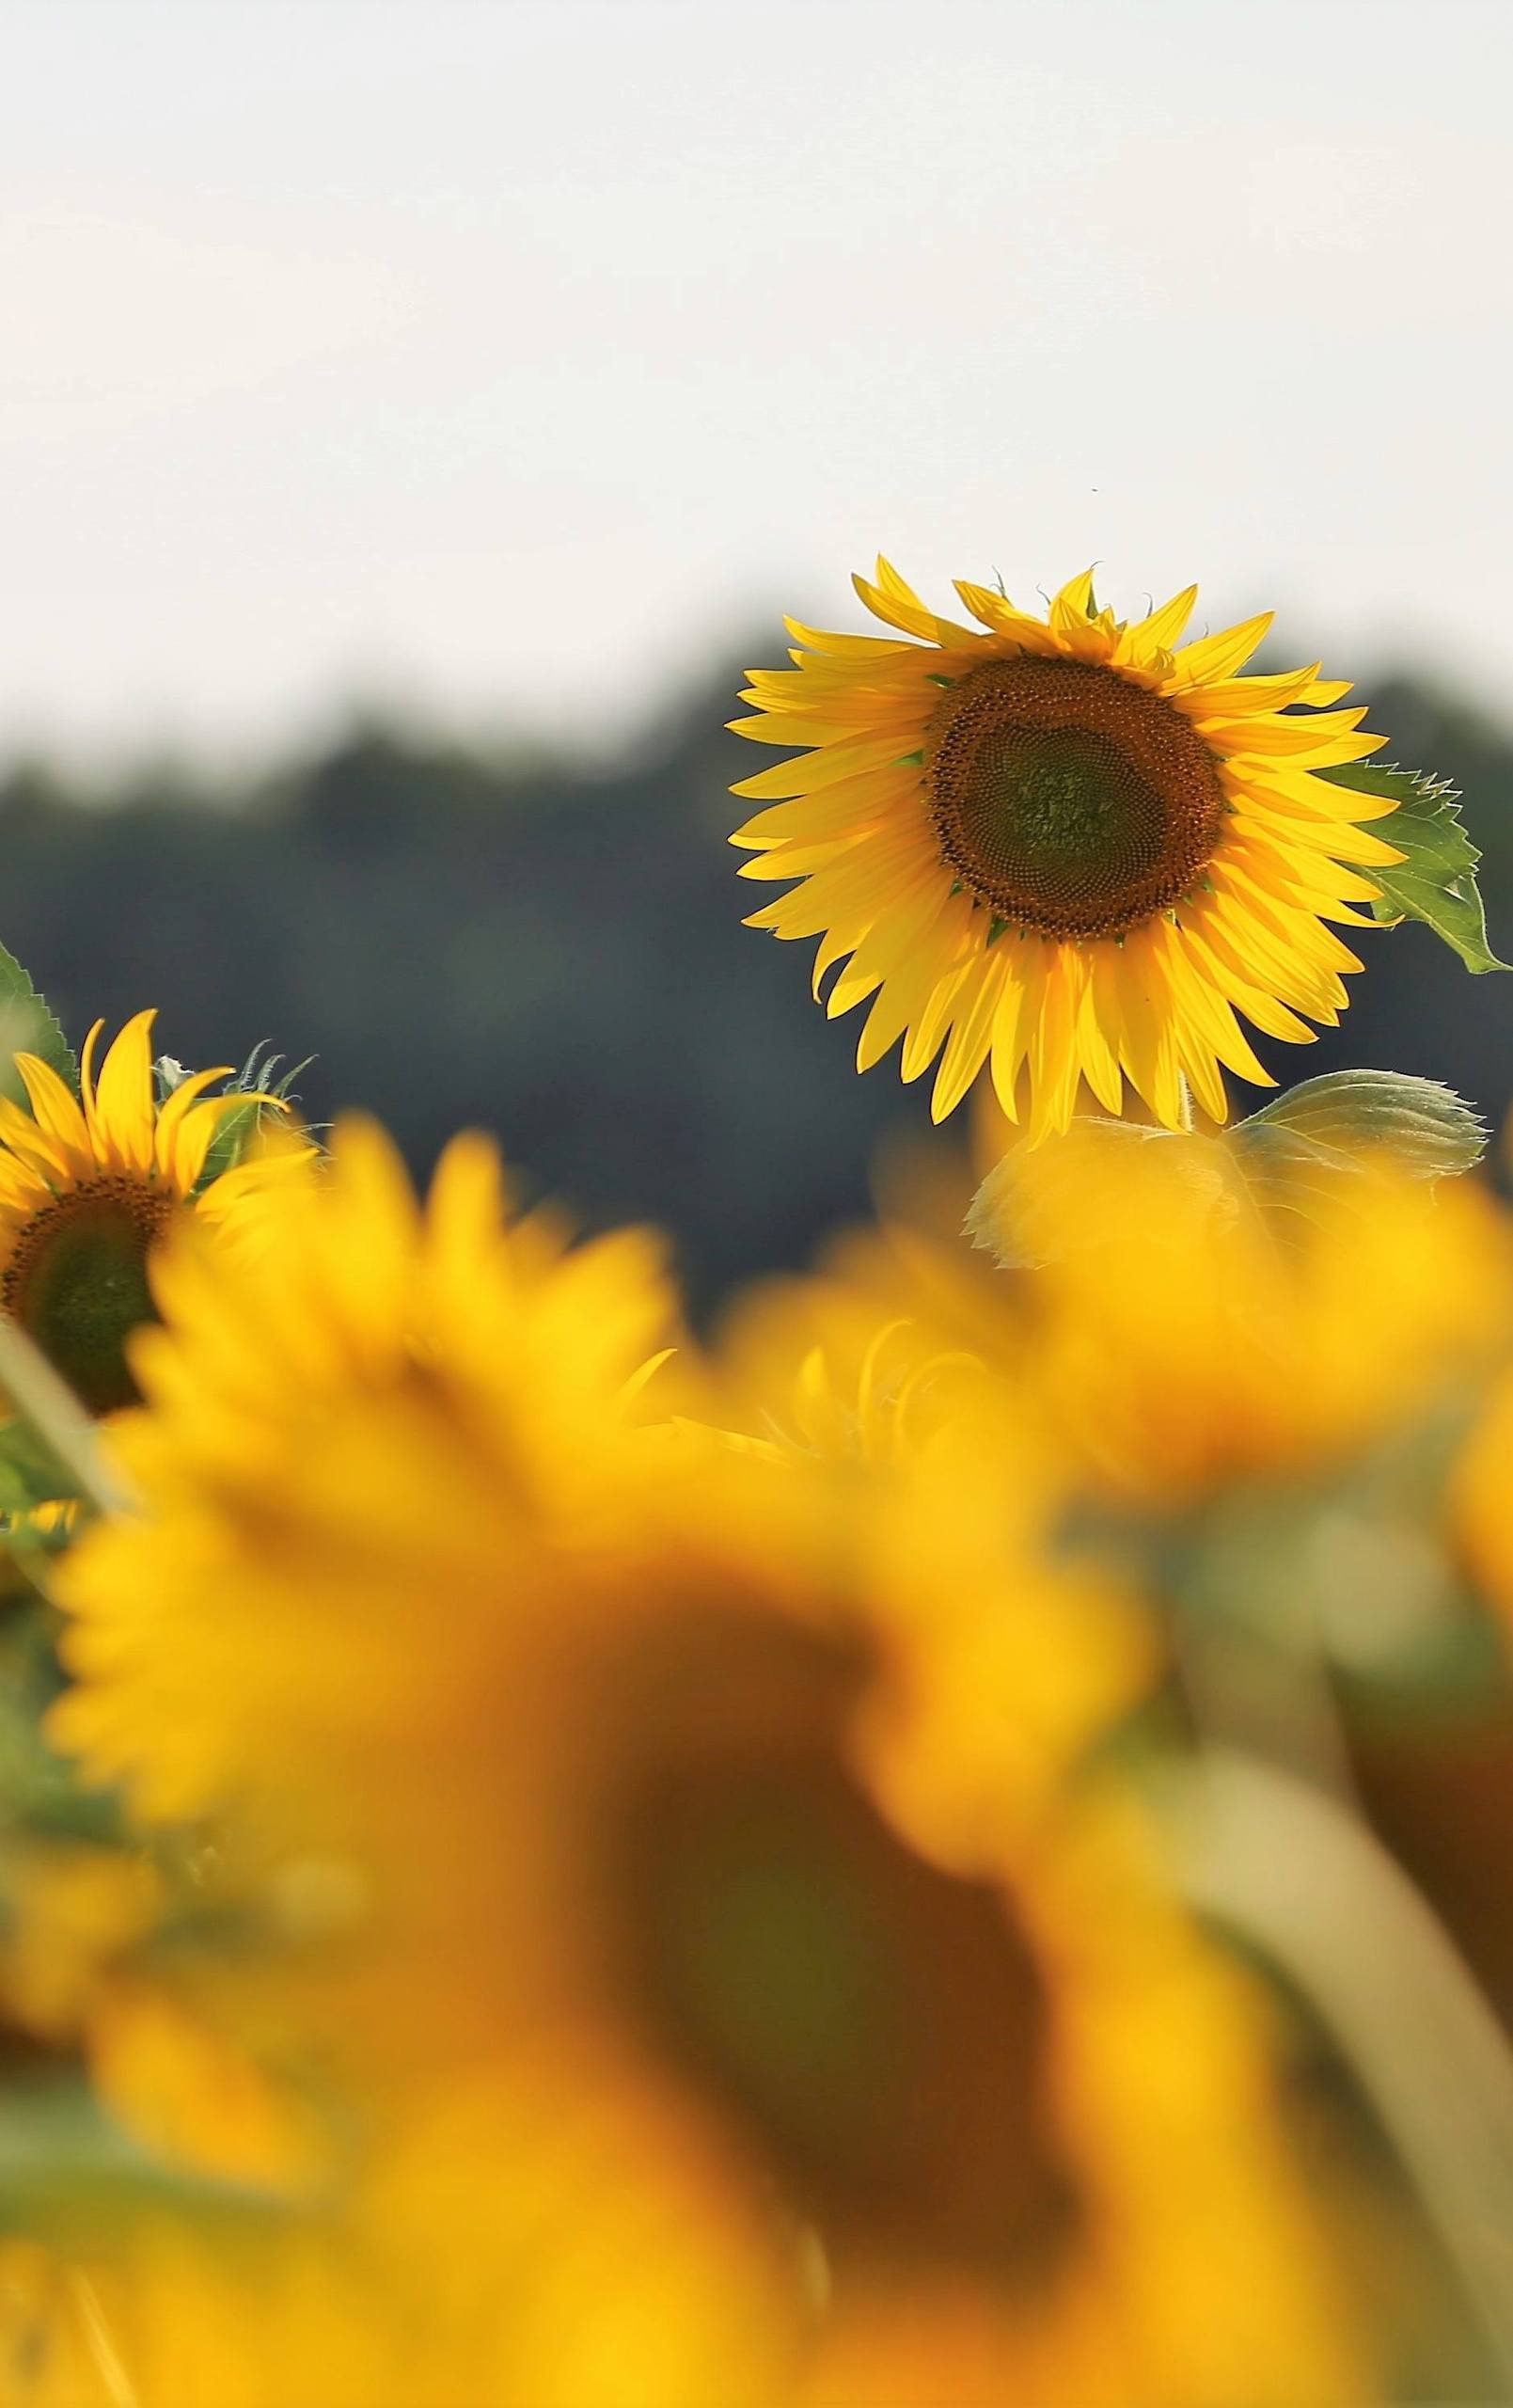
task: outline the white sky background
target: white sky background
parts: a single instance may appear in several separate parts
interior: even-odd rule
[[[1210,623],[1280,600],[1295,642],[1345,673],[1411,656],[1513,712],[1506,599],[1513,519],[1513,173],[1507,146],[1513,15],[1505,0],[3,0],[0,46],[0,753],[38,742],[84,759],[164,741],[218,753],[269,751],[375,696],[463,723],[612,742],[779,611],[857,625],[846,575],[882,547],[932,594],[997,569],[1025,597],[1096,559],[1121,610],[1198,576]]]

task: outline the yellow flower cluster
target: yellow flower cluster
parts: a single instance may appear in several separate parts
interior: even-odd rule
[[[682,1333],[656,1244],[634,1232],[575,1246],[548,1215],[512,1213],[488,1144],[459,1139],[420,1204],[382,1133],[350,1120],[320,1173],[280,1178],[251,1247],[186,1214],[152,1272],[159,1316],[127,1349],[141,1404],[106,1432],[123,1509],[91,1526],[57,1572],[66,1683],[46,1729],[85,1784],[123,1798],[129,1846],[17,1871],[0,2013],[55,2067],[81,2052],[110,2147],[39,2204],[21,2188],[0,2259],[0,2368],[17,2401],[473,2403],[1108,2403],[1108,2408],[1284,2408],[1387,2397],[1400,2363],[1388,2312],[1417,2227],[1403,2202],[1363,2214],[1336,2159],[1309,2179],[1300,2010],[1192,1916],[1177,1832],[1209,1763],[1248,1735],[1206,1721],[1225,1643],[1257,1645],[1239,1601],[1204,1602],[1229,1523],[1256,1510],[1317,1529],[1384,1450],[1425,1439],[1459,1521],[1500,1568],[1482,1465],[1502,1443],[1511,1291],[1505,1227],[1481,1192],[1365,1165],[1264,1207],[1188,1138],[1020,1158],[978,1205],[979,1232],[1030,1272],[898,1226],[846,1244],[820,1274],[757,1294],[712,1348]],[[1455,2321],[1429,2250],[1422,2319]]]

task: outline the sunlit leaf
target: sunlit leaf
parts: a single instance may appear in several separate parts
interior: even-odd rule
[[[77,1062],[58,1022],[21,964],[4,946],[0,944],[0,1089],[12,1094],[20,1094],[20,1082],[13,1069],[13,1056],[20,1052],[30,1052],[48,1063],[71,1087],[78,1087]]]
[[[1507,967],[1489,950],[1483,902],[1474,878],[1480,851],[1472,842],[1460,817],[1456,792],[1448,784],[1398,768],[1356,763],[1320,772],[1333,783],[1372,795],[1391,797],[1395,806],[1392,816],[1373,825],[1383,840],[1405,855],[1400,863],[1372,867],[1369,874],[1383,897],[1370,907],[1379,920],[1392,925],[1405,917],[1422,921],[1457,953],[1469,969],[1478,974]]]

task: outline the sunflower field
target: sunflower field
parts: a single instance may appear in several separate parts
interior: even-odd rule
[[[1184,642],[1195,590],[1125,623],[1078,576],[1038,615],[973,582],[942,618],[884,561],[856,589],[881,634],[794,627],[787,666],[751,670],[735,729],[778,757],[741,784],[740,877],[778,887],[751,923],[806,946],[825,1012],[860,1011],[857,1067],[929,1079],[931,1131],[879,1180],[875,1217],[704,1323],[686,1313],[656,1231],[585,1236],[478,1132],[456,1133],[423,1193],[370,1117],[314,1124],[277,1058],[192,1070],[158,1049],[153,1008],[73,1044],[17,961],[0,958],[0,2408],[1326,2408],[1513,2400],[1513,1228],[1478,1114],[1443,1085],[1384,1067],[1273,1085],[1252,1037],[1300,1044],[1339,1021],[1363,956],[1405,920],[1426,923],[1474,974],[1496,972],[1457,795],[1403,765],[1320,664],[1253,674],[1266,618]]]

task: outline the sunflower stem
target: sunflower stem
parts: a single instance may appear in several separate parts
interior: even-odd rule
[[[0,1387],[15,1411],[57,1459],[75,1482],[78,1496],[101,1513],[115,1513],[130,1509],[131,1497],[106,1461],[95,1426],[73,1394],[41,1353],[14,1322],[0,1315]]]
[[[1276,1764],[1218,1745],[1202,1755],[1177,1823],[1188,1894],[1196,1908],[1256,1946],[1294,1981],[1333,2036],[1371,2100],[1448,2253],[1504,2374],[1506,2400],[1513,2395],[1513,2057],[1495,2018],[1446,1933],[1419,1893],[1361,1819],[1340,1801]]]

